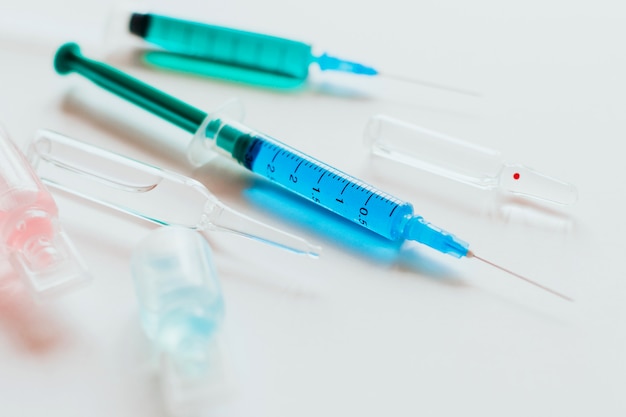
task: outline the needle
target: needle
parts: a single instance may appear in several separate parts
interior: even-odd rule
[[[445,85],[436,83],[412,78],[399,75],[384,73],[379,72],[378,75],[385,78],[392,79],[397,81],[411,83],[425,86],[427,87],[439,89],[471,96],[478,97],[482,96],[480,93],[455,87]]]
[[[575,301],[571,298],[547,287],[540,284],[512,271],[491,262],[474,254],[472,251],[468,251],[466,256],[469,258],[475,258],[483,262],[501,270],[510,274],[531,284],[555,295],[559,297],[571,302]]]

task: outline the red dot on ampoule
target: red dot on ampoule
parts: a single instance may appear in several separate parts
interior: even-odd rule
[[[516,173],[513,174],[514,181],[515,180],[519,180],[520,176],[520,174],[516,172]]]

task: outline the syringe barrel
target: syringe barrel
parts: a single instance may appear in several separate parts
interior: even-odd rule
[[[131,32],[170,52],[201,58],[229,65],[256,70],[303,80],[307,78],[309,65],[312,61],[311,46],[305,43],[288,39],[257,33],[154,14],[146,14],[132,13],[129,28]]]
[[[405,239],[404,229],[408,220],[413,215],[413,208],[410,203],[403,201],[299,151],[267,135],[257,132],[238,123],[221,121],[219,129],[215,129],[210,122],[205,132],[209,135],[205,140],[205,146],[210,149],[215,147],[228,154],[239,163],[251,171],[313,202],[386,238],[393,240]],[[214,119],[213,124],[219,124]]]

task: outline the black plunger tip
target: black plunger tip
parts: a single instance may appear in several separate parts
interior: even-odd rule
[[[129,24],[129,29],[131,33],[141,37],[145,39],[150,22],[150,14],[132,13]]]
[[[71,42],[63,45],[58,49],[55,55],[54,60],[54,67],[57,73],[63,75],[70,73],[73,69],[71,63],[76,57],[80,55],[80,47],[75,43]]]

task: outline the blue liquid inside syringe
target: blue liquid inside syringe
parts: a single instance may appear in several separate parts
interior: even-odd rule
[[[374,187],[265,135],[235,123],[226,123],[219,119],[210,121],[206,132],[209,143],[226,152],[239,163],[251,171],[266,178],[303,197],[390,240],[413,240],[427,245],[439,251],[458,257],[467,256],[469,245],[450,234],[426,222],[422,217],[413,215],[413,206]]]

